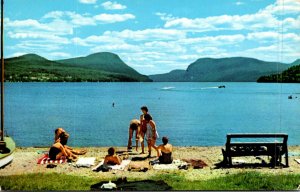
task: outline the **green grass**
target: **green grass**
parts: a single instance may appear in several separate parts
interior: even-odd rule
[[[0,185],[3,190],[89,190],[91,185],[95,183],[99,182],[98,179],[86,177],[72,176],[63,174],[53,173],[46,173],[44,174],[40,173],[38,174],[29,174],[13,176],[0,176]]]
[[[182,171],[177,173],[162,174],[148,179],[159,180],[163,180],[171,186],[175,190],[296,190],[300,182],[300,174],[282,174],[278,175],[268,174],[263,174],[256,172],[250,172],[234,174],[208,180],[202,180],[190,181],[186,180]],[[30,174],[15,176],[0,176],[0,185],[3,190],[89,190],[90,186],[101,181],[100,179],[87,177],[73,176],[62,174],[54,173],[40,174]]]
[[[284,174],[277,175],[263,174],[256,172],[248,172],[244,173],[241,173],[224,176],[213,179],[208,180],[194,181],[189,181],[185,180],[183,176],[178,175],[174,177],[169,177],[169,175],[161,175],[159,179],[165,180],[168,184],[172,186],[174,190],[293,190],[297,189],[298,185],[300,185],[300,174],[288,174],[284,175]]]

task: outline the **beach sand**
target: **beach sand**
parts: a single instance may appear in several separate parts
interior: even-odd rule
[[[31,147],[27,148],[17,148],[14,154],[14,158],[13,162],[2,169],[0,169],[0,176],[11,175],[19,175],[31,173],[52,173],[50,172],[62,173],[72,175],[93,177],[100,178],[103,180],[113,178],[126,177],[132,180],[139,180],[148,179],[159,174],[171,173],[174,171],[168,170],[154,170],[150,168],[147,172],[114,171],[106,172],[94,172],[89,168],[78,168],[74,166],[74,163],[70,163],[58,164],[58,166],[52,169],[46,168],[46,165],[41,165],[37,164],[37,158],[44,156],[40,152],[49,150],[46,148],[34,148]],[[179,170],[180,174],[183,174],[186,179],[191,180],[202,180],[209,179],[234,173],[252,171],[256,171],[261,173],[276,174],[300,173],[300,165],[293,159],[300,159],[300,156],[290,156],[289,161],[290,167],[286,168],[278,167],[275,168],[265,167],[223,168],[215,169],[215,163],[219,163],[223,159],[221,151],[222,146],[215,147],[174,147],[173,155],[174,159],[201,159],[209,166],[199,169]],[[82,157],[96,157],[96,165],[102,159],[104,158],[107,152],[107,147],[87,147],[88,152]],[[234,159],[253,163],[256,162],[262,162],[254,157],[247,157],[245,158],[234,158]],[[300,146],[289,146],[289,153],[299,155],[300,151]],[[126,150],[126,147],[116,147],[117,151],[121,151]],[[267,162],[269,161],[267,157],[264,158]],[[149,164],[146,160],[145,164]]]

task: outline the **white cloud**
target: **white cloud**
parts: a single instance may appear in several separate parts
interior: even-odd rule
[[[139,46],[125,43],[120,43],[118,44],[106,44],[94,47],[90,49],[92,53],[93,52],[102,52],[111,51],[116,52],[118,53],[122,51],[126,51],[128,53],[132,52],[136,52],[140,51],[140,50]]]
[[[300,22],[300,18],[295,18],[291,17],[291,14],[296,14],[300,12],[300,0],[277,0],[276,2],[257,12],[252,14],[236,15],[227,15],[213,16],[202,18],[197,18],[175,17],[169,14],[163,13],[156,13],[164,22],[165,20],[164,28],[174,28],[184,30],[199,32],[215,31],[226,30],[248,30],[255,31],[269,29],[278,29],[278,27],[283,27],[285,31],[289,29],[299,29]],[[238,1],[235,3],[238,5],[242,5],[244,2]],[[279,18],[278,15],[285,15],[285,18]]]
[[[102,5],[104,9],[109,10],[120,10],[128,8],[124,5],[120,4],[116,2],[115,2],[108,1],[101,4]]]
[[[121,22],[132,19],[135,19],[135,16],[131,14],[100,14],[93,17],[96,21],[97,21],[101,23],[112,23]]]
[[[70,58],[71,56],[71,54],[63,52],[53,52],[46,54],[53,58]],[[49,58],[48,56],[47,58]]]
[[[87,4],[94,4],[98,1],[96,0],[79,0],[80,3]]]
[[[185,53],[187,52],[186,48],[185,48],[179,44],[175,42],[163,41],[153,41],[151,42],[146,42],[144,45],[144,49],[148,50],[149,51],[159,52],[172,53]]]
[[[153,41],[158,40],[174,40],[185,38],[186,34],[184,31],[169,29],[161,29],[157,28],[159,29],[155,29],[135,30],[137,31],[129,30],[124,30],[119,32],[117,31],[106,31],[104,34],[104,36],[121,38],[122,39],[129,39],[135,41],[142,41],[149,40]]]
[[[61,44],[68,44],[71,42],[67,39],[69,38],[64,38],[59,36],[48,33],[34,32],[18,32],[14,33],[12,32],[8,32],[8,36],[13,39],[44,39],[46,43],[47,42],[53,42]]]
[[[97,36],[93,35],[86,38],[82,38],[76,37],[72,39],[72,42],[75,44],[82,46],[94,46],[96,44],[115,44],[124,43],[124,41],[122,39],[113,37],[109,37],[109,38],[105,36]]]
[[[300,10],[300,1],[298,0],[276,0],[276,2],[275,3],[268,6],[260,11],[261,12],[269,14],[276,14],[280,15],[291,14],[299,14]]]
[[[199,44],[203,46],[219,46],[230,45],[240,43],[244,41],[245,40],[245,36],[241,34],[237,34],[233,35],[226,35],[212,36],[208,36],[192,38],[179,39],[178,42],[178,43],[188,45]]]
[[[239,1],[238,1],[234,3],[238,6],[243,5],[246,3]]]

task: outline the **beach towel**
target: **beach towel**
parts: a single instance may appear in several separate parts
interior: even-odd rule
[[[300,159],[295,159],[295,160],[299,165],[300,163]]]
[[[201,169],[206,166],[208,166],[205,162],[200,159],[183,159],[183,161],[187,162],[189,164],[195,169]]]
[[[120,165],[110,165],[106,166],[109,167],[114,170],[124,170],[126,167],[127,166],[130,164],[131,160],[129,159],[125,160],[123,160]],[[93,171],[100,167],[102,164],[103,166],[104,160],[102,160],[97,166],[92,169]]]
[[[50,160],[49,156],[47,155],[49,154],[44,154],[42,157],[37,160],[37,164],[47,164],[52,163],[59,164],[67,162],[67,160],[64,156],[62,157],[60,158],[62,159],[56,160]]]
[[[149,170],[149,163],[145,161],[131,161],[128,168],[129,171],[138,172],[145,172]]]
[[[177,166],[174,164],[155,164],[154,166],[153,164],[153,169],[156,170],[178,170],[179,169],[178,166]]]
[[[76,166],[79,167],[90,167],[94,165],[95,163],[96,158],[94,157],[82,157],[78,159],[76,163]]]
[[[158,170],[178,170],[180,167],[188,165],[187,164],[187,163],[178,159],[177,160],[173,160],[172,164],[159,164],[159,161],[152,161],[153,167],[153,169]]]

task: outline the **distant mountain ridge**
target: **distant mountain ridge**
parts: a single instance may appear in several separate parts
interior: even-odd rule
[[[137,81],[151,81],[148,77],[139,73],[127,65],[115,54],[107,52],[102,52],[89,55],[85,57],[74,58],[62,60],[52,61],[35,54],[27,54],[22,56],[5,59],[5,77],[6,81],[46,81],[58,82],[65,81],[69,82],[96,81],[106,82],[113,81],[122,81],[126,82]]]
[[[232,57],[228,58],[221,58],[217,59],[211,58],[201,58],[197,60],[188,66],[186,70],[174,70],[168,73],[154,75],[150,75],[149,78],[156,82],[172,81],[183,82],[256,82],[259,77],[276,73],[280,73],[296,63],[296,61],[291,64],[286,64],[278,62],[268,62],[252,58],[242,57]]]

